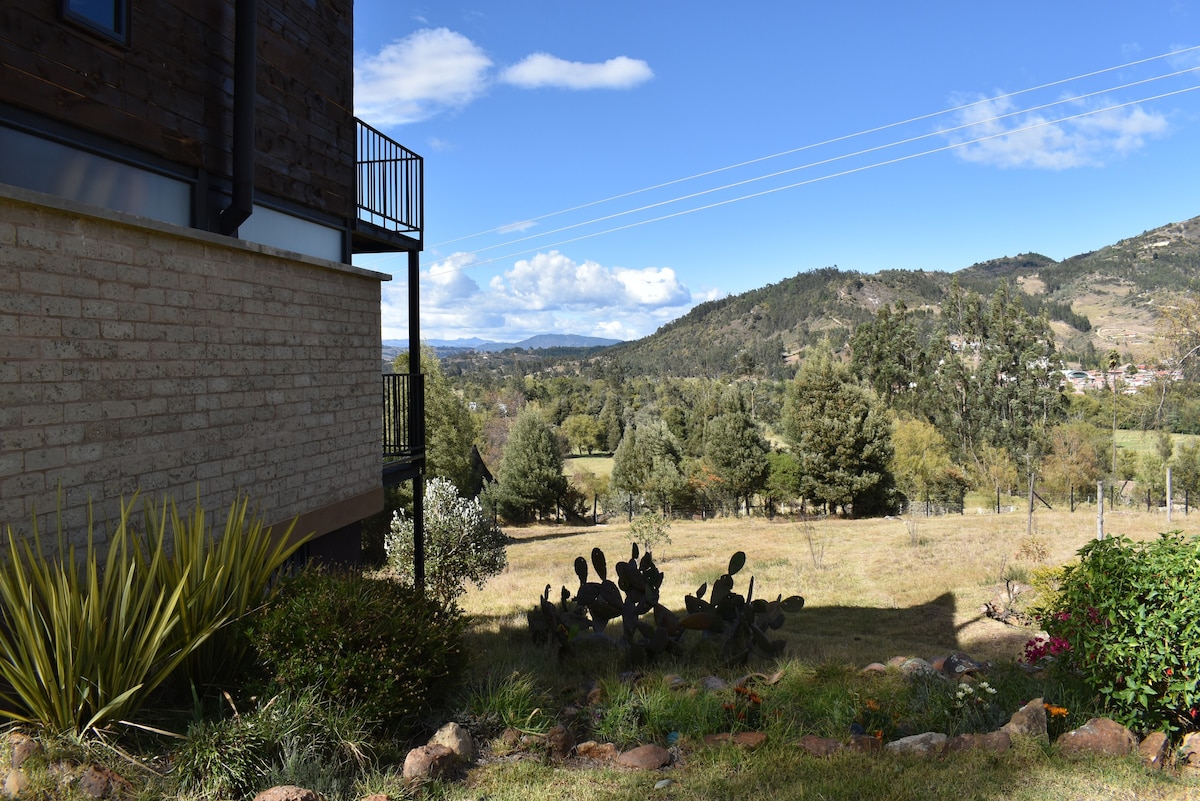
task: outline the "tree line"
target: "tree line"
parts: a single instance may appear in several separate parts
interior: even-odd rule
[[[429,473],[449,478],[467,492],[478,470],[467,457],[473,444],[496,477],[481,496],[495,515],[514,522],[585,513],[597,499],[610,510],[671,514],[732,513],[756,505],[770,511],[785,507],[859,516],[897,512],[909,504],[960,506],[966,492],[1019,493],[1033,476],[1046,499],[1094,495],[1097,480],[1130,482],[1161,497],[1163,467],[1172,465],[1177,490],[1195,495],[1200,488],[1200,444],[1172,447],[1169,431],[1185,428],[1200,406],[1195,382],[1157,386],[1131,396],[1115,390],[1075,394],[1065,381],[1046,310],[1036,315],[1005,282],[986,298],[953,282],[937,313],[889,304],[857,326],[845,344],[828,341],[806,348],[792,377],[661,378],[596,375],[592,367],[555,365],[531,374],[445,376],[432,353],[425,353]],[[1112,447],[1116,429],[1136,427],[1160,430],[1159,446],[1139,456]],[[564,471],[565,455],[612,453],[611,477]],[[1196,342],[1196,313],[1180,312],[1176,343]]]

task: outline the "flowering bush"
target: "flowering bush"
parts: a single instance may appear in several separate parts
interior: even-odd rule
[[[1136,543],[1122,537],[1092,542],[1080,550],[1080,562],[1065,569],[1059,595],[1042,620],[1049,638],[1026,646],[1026,661],[1035,662],[1052,655],[1057,667],[1082,677],[1092,690],[1102,696],[1112,716],[1131,728],[1149,731],[1164,728],[1175,731],[1196,728],[1200,694],[1200,592],[1200,538],[1185,539],[1179,532],[1164,533],[1156,540]]]
[[[452,483],[444,478],[433,478],[426,486],[424,509],[424,550],[427,592],[444,603],[452,603],[461,595],[468,581],[480,587],[491,577],[501,572],[507,564],[505,535],[484,513],[478,499],[466,499],[461,497]],[[385,542],[388,564],[405,580],[412,584],[414,557],[414,526],[411,518],[399,510],[394,516]]]

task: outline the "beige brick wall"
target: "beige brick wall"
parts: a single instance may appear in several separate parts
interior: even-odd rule
[[[247,494],[271,523],[314,512],[326,529],[351,523],[381,506],[380,274],[104,211],[0,185],[0,523],[28,531],[31,514],[53,511],[60,486],[69,527],[78,536],[90,498],[100,520],[114,517],[120,497],[168,494],[189,507],[198,490],[206,510],[221,517],[239,492]]]

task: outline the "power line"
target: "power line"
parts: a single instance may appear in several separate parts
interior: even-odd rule
[[[532,223],[686,182],[816,148],[847,141],[856,138],[962,111],[984,104],[1003,100],[1104,74],[1111,72],[1189,53],[1200,49],[1197,45],[1105,68],[1015,91],[899,121],[809,144],[683,177],[521,220],[434,244],[435,248],[489,234],[504,232],[515,224]]]
[[[712,203],[563,240],[550,244],[544,244],[482,261],[441,270],[431,275],[443,275],[470,267],[482,266],[546,248],[552,248],[673,218],[832,179],[939,153],[946,152],[978,143],[1055,125],[1121,108],[1171,97],[1200,89],[1200,84],[1140,99],[1110,105],[1105,107],[992,134],[841,171]]]
[[[492,250],[546,237],[641,212],[804,170],[826,165],[934,137],[943,136],[959,131],[1032,113],[1118,91],[1191,72],[1200,71],[1198,66],[1050,102],[930,132],[792,167],[621,211],[483,247],[458,255],[472,256]],[[1009,95],[975,102],[971,106],[995,102]],[[960,110],[970,106],[960,106]],[[799,148],[789,152],[799,152]]]

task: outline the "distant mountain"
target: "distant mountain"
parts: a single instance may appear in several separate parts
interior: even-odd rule
[[[558,349],[568,349],[575,351],[582,349],[590,351],[620,344],[621,340],[610,339],[578,335],[542,334],[514,343],[499,342],[473,338],[446,340],[431,339],[422,341],[424,345],[432,347],[439,357],[454,356],[472,352],[485,353],[496,353],[511,350],[524,350],[528,351]],[[408,350],[409,339],[382,340],[384,365],[390,365],[397,354]]]

